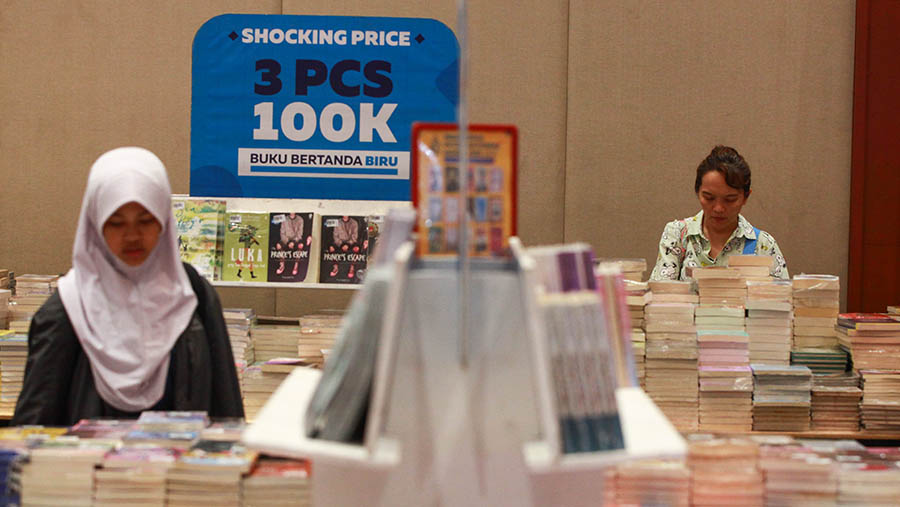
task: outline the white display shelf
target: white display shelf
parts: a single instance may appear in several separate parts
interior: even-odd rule
[[[325,283],[303,282],[244,282],[222,281],[212,281],[211,284],[217,287],[234,287],[257,288],[294,288],[317,289],[357,290],[361,287],[361,284],[343,284]]]
[[[532,472],[541,474],[594,469],[636,459],[647,458],[679,458],[684,456],[687,450],[685,441],[677,430],[640,387],[624,387],[616,390],[616,396],[626,449],[593,453],[561,454],[546,441],[530,442],[523,447],[525,460]]]
[[[312,459],[317,465],[323,463],[336,465],[363,464],[368,468],[375,469],[394,466],[400,461],[399,445],[390,439],[380,438],[371,452],[364,446],[307,438],[304,431],[306,409],[321,376],[321,371],[301,367],[295,369],[282,383],[269,399],[250,426],[243,433],[242,442],[249,447],[271,455],[294,458]]]

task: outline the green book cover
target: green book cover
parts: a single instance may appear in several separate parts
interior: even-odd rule
[[[221,278],[225,281],[248,281],[265,282],[267,278],[269,235],[269,213],[229,212],[227,216],[227,224],[224,241],[224,259]]]
[[[172,201],[173,211],[176,223],[179,249],[182,261],[189,263],[203,276],[210,280],[216,280],[221,274],[221,250],[225,208],[226,204],[225,200],[203,199],[184,197],[173,197]]]

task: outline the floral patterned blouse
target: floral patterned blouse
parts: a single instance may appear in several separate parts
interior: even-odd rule
[[[726,266],[728,256],[742,254],[746,240],[757,239],[755,255],[772,255],[775,259],[772,274],[775,278],[790,279],[785,260],[774,238],[768,232],[760,231],[758,239],[753,227],[741,214],[738,218],[738,225],[722,250],[716,258],[710,257],[710,242],[705,236],[702,229],[703,210],[696,215],[685,219],[669,222],[664,229],[659,245],[659,252],[655,266],[650,277],[651,280],[688,280],[687,267]]]

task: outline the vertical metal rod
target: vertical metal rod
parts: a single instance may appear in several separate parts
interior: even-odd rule
[[[470,274],[469,244],[471,239],[469,227],[470,219],[468,207],[469,170],[468,115],[468,33],[467,0],[457,0],[457,30],[459,37],[459,82],[457,115],[459,138],[459,172],[461,176],[460,208],[461,212],[460,223],[460,237],[458,262],[459,274],[459,361],[462,368],[468,368],[469,342],[469,315],[468,302]]]

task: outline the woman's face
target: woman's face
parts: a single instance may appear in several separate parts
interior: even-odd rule
[[[103,225],[102,231],[105,240],[111,252],[129,266],[137,266],[142,265],[155,247],[158,241],[163,227],[154,216],[138,202],[129,202],[118,208],[107,220]]]
[[[738,216],[749,195],[745,196],[743,190],[738,189],[728,186],[723,174],[716,170],[705,173],[701,181],[701,185],[697,195],[704,214],[704,224],[709,230],[722,233],[729,233],[737,227]]]

